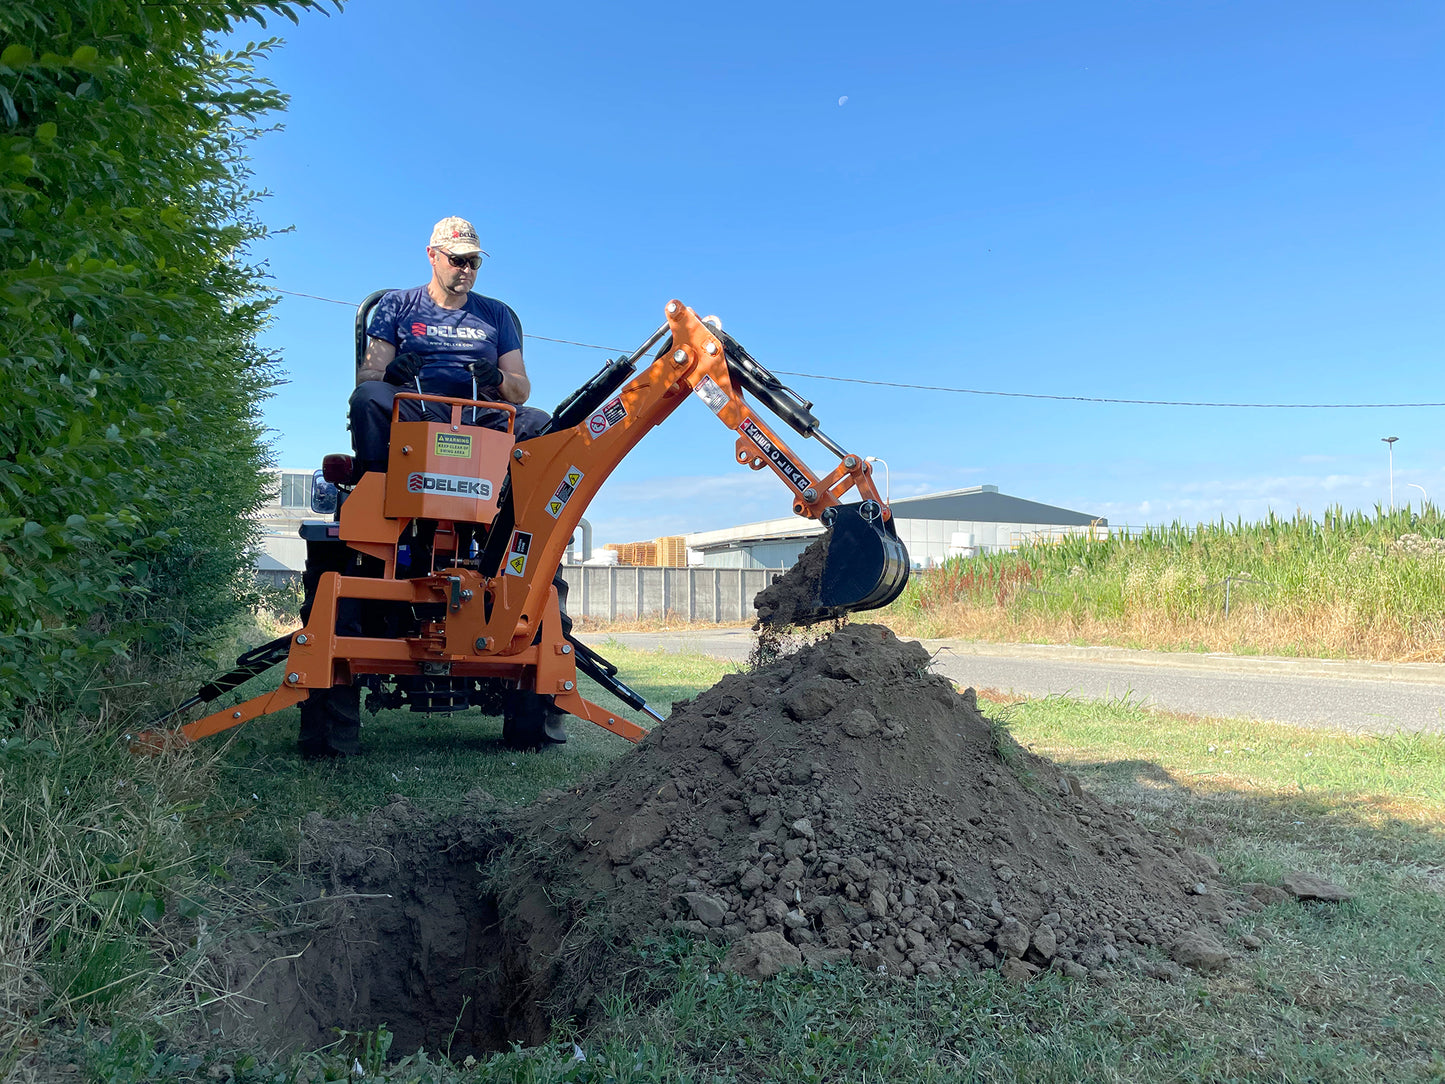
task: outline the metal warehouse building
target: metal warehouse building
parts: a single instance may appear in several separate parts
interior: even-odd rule
[[[1027,541],[1107,531],[1107,519],[1000,493],[996,485],[980,486],[895,500],[891,504],[898,535],[907,548],[914,567],[932,567],[952,556],[1007,550]],[[688,535],[686,546],[701,553],[704,568],[789,568],[822,527],[817,522],[791,517]]]

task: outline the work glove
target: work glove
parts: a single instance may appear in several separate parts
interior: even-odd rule
[[[386,367],[383,378],[386,383],[402,387],[415,386],[415,381],[425,362],[421,356],[413,353],[400,353]]]
[[[502,373],[498,366],[493,362],[485,360],[478,360],[468,364],[468,369],[471,373],[478,388],[499,388],[502,382]]]

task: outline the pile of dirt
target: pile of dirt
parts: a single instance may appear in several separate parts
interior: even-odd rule
[[[269,924],[231,942],[227,988],[241,991],[216,1022],[229,1034],[279,1046],[324,1043],[336,1027],[359,1032],[385,1022],[397,1036],[396,1051],[448,1048],[457,1055],[542,1039],[552,1018],[587,1015],[613,973],[613,956],[651,936],[679,931],[731,944],[726,966],[760,978],[790,965],[847,962],[901,976],[993,968],[1020,982],[1049,967],[1083,978],[1135,958],[1146,971],[1175,978],[1179,964],[1210,970],[1229,961],[1217,928],[1232,914],[1212,861],[1134,822],[1130,814],[1084,792],[1076,780],[1023,749],[930,667],[928,652],[876,625],[846,626],[792,654],[723,680],[687,703],[601,776],[508,813],[481,795],[440,819],[399,800],[356,825],[307,818],[300,865],[310,894]]]
[[[571,848],[571,862],[560,863],[606,901],[615,929],[627,941],[676,929],[733,943],[730,965],[758,976],[798,961],[816,964],[846,960],[903,976],[1000,967],[1021,980],[1048,966],[1081,976],[1151,946],[1214,945],[1228,910],[1212,861],[1136,824],[1128,813],[1084,793],[1076,781],[1027,751],[979,714],[971,690],[959,695],[947,679],[930,673],[928,652],[876,625],[845,627],[769,666],[730,676],[685,705],[607,773],[574,793],[551,796],[533,806],[537,839]]]

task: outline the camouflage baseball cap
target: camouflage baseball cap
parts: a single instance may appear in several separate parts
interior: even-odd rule
[[[477,232],[470,222],[460,217],[452,216],[443,219],[434,226],[429,243],[429,247],[457,255],[479,254],[490,255],[480,248]]]

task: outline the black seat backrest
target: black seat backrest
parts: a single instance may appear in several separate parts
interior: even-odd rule
[[[376,290],[367,296],[358,307],[355,319],[355,359],[358,370],[364,358],[367,338],[366,329],[373,311],[379,301],[389,290]],[[523,333],[521,322],[515,311],[503,302],[488,298],[502,305],[512,316],[520,339]]]

